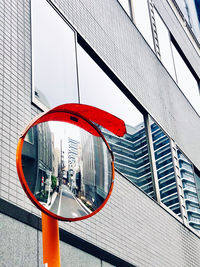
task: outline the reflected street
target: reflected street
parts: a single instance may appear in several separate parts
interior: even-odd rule
[[[71,218],[84,216],[89,214],[90,212],[88,209],[81,204],[80,200],[78,200],[66,185],[62,185],[60,193],[58,193],[56,198],[53,204],[50,209],[50,211],[54,213],[63,217]]]

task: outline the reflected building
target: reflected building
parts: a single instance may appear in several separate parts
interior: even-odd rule
[[[196,229],[200,231],[200,201],[198,193],[198,189],[197,187],[198,185],[197,180],[200,178],[197,178],[192,165],[186,157],[178,150],[178,159],[180,168],[180,172],[182,181],[185,200],[188,219],[189,225]]]
[[[152,183],[151,170],[149,160],[148,149],[145,130],[143,122],[134,127],[126,125],[127,129],[127,132],[123,139],[118,137],[110,132],[103,128],[100,129],[103,133],[111,148],[114,153],[115,157],[115,168],[119,170],[123,174],[131,181],[141,188],[145,192],[152,197],[154,197],[153,182]]]
[[[38,171],[38,157],[39,159],[38,150],[38,134],[37,127],[34,127],[30,129],[26,136],[24,140],[22,155],[22,165],[25,178],[26,177],[29,187],[32,192],[35,192],[36,186],[36,182],[35,175]],[[31,172],[29,171],[32,170]]]
[[[63,146],[63,142],[61,139],[59,144],[60,146],[61,147],[57,150],[59,150],[59,157],[58,172],[59,184],[61,185],[63,181],[63,179],[65,175],[65,166],[64,153]]]
[[[81,147],[80,142],[76,141],[75,143],[73,139],[73,144],[71,147],[73,147],[73,152],[72,156],[68,161],[69,174],[68,175],[69,184],[72,191],[76,196],[80,196],[79,192],[81,191],[81,176],[82,158],[82,151]],[[75,151],[74,149],[74,145],[76,145]],[[70,146],[70,144],[68,145]],[[69,154],[70,156],[70,153]]]
[[[39,163],[39,171],[42,171],[46,173],[47,174],[49,174],[49,172],[52,172],[52,137],[50,129],[48,123],[42,123],[38,125],[37,124],[38,141],[38,145]]]
[[[58,176],[59,167],[60,161],[60,150],[57,148],[53,148],[53,173],[57,178]]]
[[[175,179],[174,168],[172,160],[172,150],[169,139],[156,123],[152,123],[151,128],[153,143],[156,164],[157,172],[159,183],[161,202],[170,208],[175,213],[180,216],[180,206],[178,197],[176,180]],[[196,183],[195,178],[195,173],[192,165],[186,157],[178,149],[177,153],[178,159],[178,166],[180,170],[180,177],[182,181],[185,202],[188,220],[189,225],[197,230],[200,230],[200,202],[198,198]]]
[[[111,167],[108,150],[102,139],[87,134],[82,132],[81,135],[82,155],[84,155],[84,158],[82,162],[82,169],[81,173],[82,177],[82,185],[85,197],[89,202],[92,208],[95,209],[99,207],[106,198],[109,191],[110,182],[111,176]]]
[[[151,130],[155,160],[159,186],[160,196],[161,202],[167,206],[169,208],[175,213],[180,216],[180,206],[179,202],[176,182],[173,163],[172,156],[170,141],[169,137],[165,134],[157,124],[153,122],[151,122]]]
[[[68,162],[69,170],[70,168],[76,160],[76,159],[78,155],[78,147],[80,142],[79,142],[76,140],[69,137],[68,140]]]
[[[76,173],[78,166],[78,157],[80,160],[80,142],[76,140],[69,137],[68,138],[68,181],[70,185],[71,189],[76,187],[75,176],[76,178]]]
[[[149,160],[148,149],[144,124],[142,123],[134,127],[127,126],[127,134],[122,139],[114,135],[106,129],[102,128],[101,129],[111,148],[115,156],[115,168],[117,169],[131,181],[134,183],[150,196],[154,198],[154,193]],[[172,157],[172,152],[169,138],[161,129],[157,124],[152,121],[151,124],[151,130],[153,145],[153,149],[155,158],[161,202],[164,204],[179,216],[181,215],[176,182]],[[189,224],[197,230],[200,230],[200,211],[198,195],[196,186],[195,175],[192,165],[180,151],[178,151],[178,160],[183,187]]]
[[[51,176],[53,168],[53,158],[52,154],[53,148],[52,136],[49,127],[47,123],[42,123],[30,129],[24,141],[23,149],[22,154],[22,161],[24,174],[27,179],[28,184],[30,189],[36,196],[41,193],[42,189],[44,191],[47,186],[50,187],[51,183]],[[44,200],[47,201],[47,196],[43,196]]]

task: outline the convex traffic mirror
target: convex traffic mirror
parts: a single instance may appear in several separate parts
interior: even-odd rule
[[[57,219],[69,221],[74,221],[87,218],[98,212],[106,203],[111,193],[113,187],[114,171],[113,155],[108,144],[96,124],[100,124],[114,133],[120,136],[124,135],[125,131],[125,127],[123,121],[106,112],[90,106],[75,104],[66,104],[53,109],[43,114],[37,118],[26,128],[19,141],[17,151],[17,168],[20,181],[26,193],[33,203],[43,212]]]

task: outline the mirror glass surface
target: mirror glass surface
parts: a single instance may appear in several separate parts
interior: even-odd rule
[[[112,156],[105,143],[101,137],[94,136],[83,129],[69,123],[53,121],[40,123],[29,129],[25,137],[22,150],[22,167],[27,184],[39,203],[43,205],[46,209],[59,216],[67,218],[75,218],[88,215],[95,211],[105,200],[109,192],[112,179]]]

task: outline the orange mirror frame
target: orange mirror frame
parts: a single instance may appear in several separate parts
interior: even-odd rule
[[[36,205],[41,211],[50,216],[56,219],[64,221],[75,221],[82,220],[88,218],[92,216],[98,212],[104,207],[110,196],[113,188],[114,183],[114,157],[109,145],[101,132],[94,123],[96,123],[102,126],[116,135],[122,137],[126,132],[124,121],[107,112],[92,106],[80,104],[64,104],[48,111],[43,113],[32,120],[30,124],[26,127],[20,138],[18,142],[16,157],[16,162],[19,179],[24,190],[27,195],[34,205]],[[43,206],[39,202],[33,194],[30,189],[26,181],[23,170],[22,165],[22,150],[25,136],[31,127],[35,126],[40,123],[49,121],[58,121],[67,122],[76,125],[81,128],[91,133],[92,135],[101,137],[105,143],[112,156],[112,173],[111,184],[109,192],[106,198],[102,204],[94,211],[90,214],[86,215],[82,217],[74,218],[65,218],[57,215],[48,210]]]

